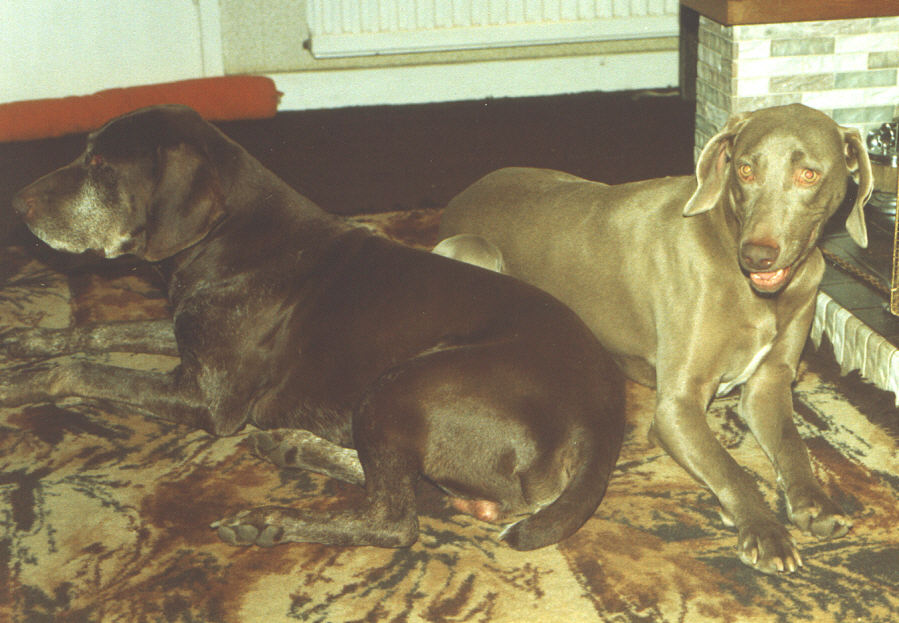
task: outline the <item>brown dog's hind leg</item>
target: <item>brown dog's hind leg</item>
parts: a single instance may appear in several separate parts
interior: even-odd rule
[[[232,545],[249,545],[270,546],[291,542],[309,542],[345,546],[368,545],[384,547],[405,547],[415,542],[418,534],[414,487],[418,475],[417,460],[401,453],[396,448],[385,446],[382,450],[369,457],[365,500],[357,506],[344,510],[318,510],[281,507],[264,507],[243,511],[211,524],[221,539]]]
[[[415,484],[421,471],[420,450],[415,446],[416,431],[422,428],[420,409],[414,402],[403,400],[408,388],[408,365],[386,374],[369,391],[353,414],[353,436],[362,470],[365,493],[364,500],[341,510],[298,509],[283,507],[262,507],[240,512],[212,524],[222,540],[233,545],[253,545],[268,546],[291,542],[309,542],[345,546],[369,545],[384,547],[405,547],[415,542],[419,533],[415,499]],[[278,464],[299,461],[300,452],[297,448],[307,444],[306,458],[317,467],[333,467],[331,453],[342,449],[300,431],[293,433],[281,431],[273,438],[257,438],[257,450]],[[286,446],[268,445],[277,438],[285,442]]]

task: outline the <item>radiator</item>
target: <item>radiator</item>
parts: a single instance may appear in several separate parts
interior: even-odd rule
[[[319,58],[437,51],[674,36],[678,33],[679,0],[308,0],[307,15],[312,55]]]

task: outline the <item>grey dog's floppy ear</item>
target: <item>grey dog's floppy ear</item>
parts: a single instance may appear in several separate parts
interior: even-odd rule
[[[736,136],[748,120],[749,114],[745,113],[732,116],[722,130],[710,139],[703,149],[698,159],[696,168],[697,188],[686,204],[683,211],[683,216],[691,216],[703,213],[713,208],[716,204],[726,184],[730,154]]]
[[[222,196],[217,176],[207,158],[191,145],[183,143],[170,147],[160,148],[159,159],[162,173],[151,198],[147,211],[146,242],[142,255],[148,261],[157,261],[169,257],[201,240],[211,229],[224,213]]]
[[[854,205],[846,221],[846,229],[853,240],[861,247],[866,247],[868,240],[863,210],[864,206],[870,198],[874,188],[873,175],[869,157],[865,146],[861,139],[860,133],[854,128],[841,127],[847,166],[858,186],[857,194]]]

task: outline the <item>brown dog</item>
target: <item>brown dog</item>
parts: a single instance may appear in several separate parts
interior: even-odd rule
[[[236,544],[270,545],[290,541],[405,547],[418,537],[413,483],[421,475],[468,502],[458,504],[483,516],[525,517],[506,530],[503,539],[522,550],[548,545],[569,536],[591,516],[603,496],[623,436],[623,380],[588,328],[571,311],[545,293],[507,277],[388,242],[329,215],[292,190],[247,153],[188,108],[159,106],[120,117],[90,136],[83,156],[20,191],[13,204],[32,231],[52,247],[72,252],[95,251],[109,257],[130,254],[157,263],[167,278],[180,364],[171,374],[147,373],[82,361],[56,371],[29,366],[0,378],[0,403],[15,404],[72,396],[105,399],[221,435],[233,434],[248,424],[273,431],[257,436],[257,450],[279,464],[304,466],[365,485],[365,503],[345,511],[324,512],[270,507],[241,512],[214,524],[223,540]],[[5,334],[1,348],[19,356],[56,355],[66,351],[120,349],[165,350],[167,327],[151,322],[73,331],[19,330]]]
[[[867,239],[862,208],[873,187],[870,163],[857,131],[840,127],[819,111],[795,104],[736,116],[702,150],[695,176],[674,177],[610,186],[551,170],[505,169],[487,175],[451,201],[442,218],[441,236],[479,235],[500,251],[508,273],[546,290],[577,311],[631,379],[657,388],[657,407],[651,433],[680,464],[713,491],[739,532],[739,557],[764,572],[793,571],[802,562],[792,538],[768,508],[752,478],[729,455],[709,429],[705,417],[708,402],[742,384],[741,413],[775,467],[786,498],[789,518],[800,528],[823,538],[844,535],[852,524],[816,482],[805,446],[793,422],[791,387],[814,313],[816,293],[825,265],[815,245],[825,222],[841,205],[850,175],[859,178],[858,196],[847,223],[848,232],[864,247]]]

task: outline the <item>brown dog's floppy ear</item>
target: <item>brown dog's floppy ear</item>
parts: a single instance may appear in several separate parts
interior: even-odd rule
[[[224,214],[223,200],[218,180],[214,170],[207,158],[190,145],[182,143],[171,147],[162,148],[159,157],[161,174],[147,209],[146,242],[142,257],[150,261],[157,261],[169,257],[201,240]]]
[[[697,188],[686,204],[683,211],[683,216],[692,216],[706,212],[715,206],[726,184],[730,154],[735,136],[743,126],[748,118],[748,114],[738,114],[729,119],[724,129],[710,139],[703,149],[698,159],[696,168]]]
[[[855,243],[863,248],[867,247],[868,240],[863,208],[872,195],[874,186],[872,169],[867,151],[858,130],[853,128],[841,127],[843,135],[846,160],[847,166],[858,187],[857,194],[854,205],[846,221],[846,229]]]

